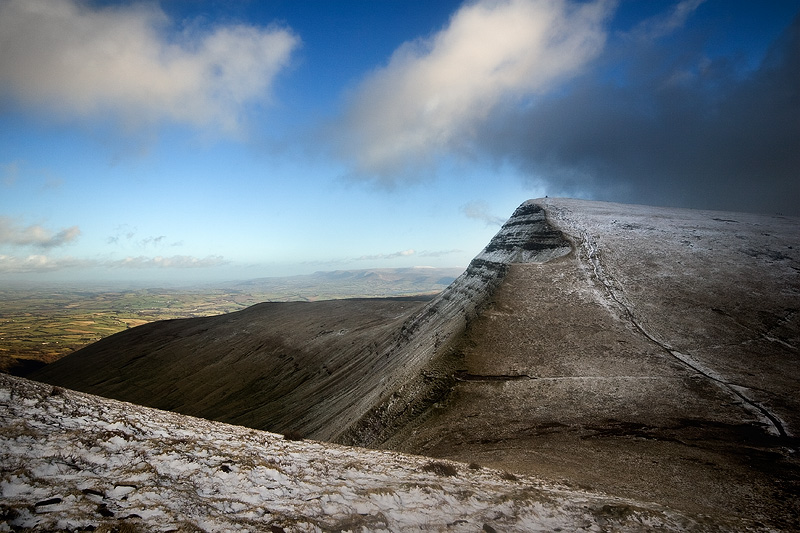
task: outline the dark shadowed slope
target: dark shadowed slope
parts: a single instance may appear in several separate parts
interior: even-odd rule
[[[375,373],[376,354],[382,352],[406,319],[425,305],[427,299],[349,299],[310,303],[300,302],[262,303],[238,312],[212,317],[155,322],[120,333],[89,346],[41,370],[34,378],[63,386],[149,406],[257,428],[283,432],[294,431],[312,435],[322,425],[329,425],[337,410],[349,408],[352,401],[339,402],[366,373]],[[311,416],[316,404],[320,404],[326,411],[320,420]]]

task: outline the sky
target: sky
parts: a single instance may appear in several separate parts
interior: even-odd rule
[[[522,201],[547,195],[652,205],[800,215],[800,0],[759,2],[748,0],[479,0],[475,1],[177,0],[134,2],[75,0],[0,0],[0,282],[107,282],[167,285],[305,274],[323,270],[411,267],[466,267]]]

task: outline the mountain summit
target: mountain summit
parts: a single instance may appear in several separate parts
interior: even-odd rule
[[[669,506],[692,514],[735,518],[789,530],[800,527],[800,465],[798,458],[800,313],[800,220],[786,217],[637,206],[562,199],[525,201],[461,276],[432,300],[391,299],[257,305],[230,315],[150,324],[109,337],[42,369],[32,378],[57,385],[196,416],[317,439],[477,463]]]

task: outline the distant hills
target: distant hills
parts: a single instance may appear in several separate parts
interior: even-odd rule
[[[298,300],[311,301],[340,298],[380,297],[402,296],[424,294],[432,294],[442,291],[454,281],[465,269],[459,268],[409,267],[405,268],[393,268],[354,270],[319,271],[312,274],[294,276],[258,278],[250,280],[215,284],[214,287],[225,290],[246,292],[260,294],[270,301],[291,301]]]
[[[272,431],[495,467],[634,499],[643,499],[703,518],[710,530],[725,522],[724,530],[770,528],[789,531],[800,529],[800,442],[796,437],[800,421],[800,222],[797,218],[661,208],[560,199],[525,201],[463,273],[433,298],[371,299],[260,304],[229,315],[151,323],[111,336],[38,371],[32,377],[52,384]],[[353,282],[353,274],[335,273],[345,284]]]

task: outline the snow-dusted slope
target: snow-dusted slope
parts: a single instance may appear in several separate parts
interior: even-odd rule
[[[782,531],[800,531],[800,394],[800,219],[786,217],[662,208],[560,199],[526,201],[519,210],[544,211],[552,234],[558,232],[573,244],[573,252],[543,263],[527,263],[509,256],[504,275],[481,314],[469,323],[459,343],[461,372],[434,405],[380,444],[385,448],[454,460],[471,461],[572,482],[614,494],[650,500],[689,512],[763,523]],[[520,231],[517,243],[537,233]]]
[[[0,374],[0,466],[0,531],[74,531],[81,530],[114,531],[454,531],[714,531],[725,530],[724,524],[708,524],[655,506],[548,485],[529,477],[515,477],[499,471],[449,462],[436,462],[420,457],[304,441],[289,441],[278,435],[184,416],[74,392]]]
[[[800,364],[800,219],[791,217],[667,208],[562,199],[546,199],[527,203],[544,207],[552,223],[573,237],[580,247],[580,256],[601,290],[599,296],[618,308],[640,333],[665,350],[688,370],[715,384],[719,389],[761,419],[769,434],[786,437],[800,430],[800,374],[794,371]]]

